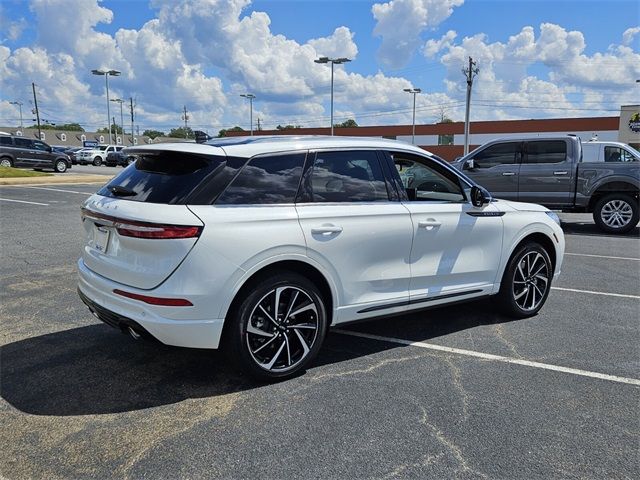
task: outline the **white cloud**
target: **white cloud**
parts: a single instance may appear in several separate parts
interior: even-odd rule
[[[448,32],[440,39],[426,41],[423,52],[427,58],[440,56],[440,60],[447,70],[445,84],[449,95],[460,98],[466,87],[461,69],[467,65],[467,56],[472,56],[479,66],[480,72],[474,84],[474,98],[477,104],[483,101],[496,106],[483,109],[483,116],[497,118],[511,116],[521,108],[537,107],[538,112],[530,115],[559,116],[584,115],[582,108],[594,109],[593,114],[606,114],[608,110],[618,107],[623,98],[632,98],[635,79],[640,77],[640,55],[627,46],[614,44],[604,53],[585,54],[586,42],[583,33],[576,31],[569,31],[558,25],[543,22],[537,38],[533,27],[528,26],[509,38],[507,42],[490,42],[484,33],[464,38],[456,44],[454,33]]]
[[[640,26],[636,26],[638,27],[633,27],[628,29],[623,32],[622,39],[622,44],[627,46],[631,44],[638,33],[640,33]]]
[[[377,22],[373,34],[382,37],[382,43],[377,55],[378,59],[383,65],[393,68],[400,68],[407,64],[416,50],[421,45],[421,33],[428,28],[435,27],[451,15],[454,8],[463,4],[464,0],[392,0],[385,3],[377,3],[372,6],[372,13]]]

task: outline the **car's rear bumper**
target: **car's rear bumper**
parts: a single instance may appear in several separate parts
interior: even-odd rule
[[[126,298],[112,292],[116,289],[131,289],[96,274],[87,268],[81,258],[78,262],[79,279],[78,288],[81,299],[100,320],[114,327],[125,328],[130,326],[139,333],[147,333],[166,345],[194,348],[206,348],[211,349],[218,348],[223,327],[224,319],[207,319],[189,320],[169,318],[173,310],[180,309],[182,314],[184,310],[193,307],[174,307],[150,305],[140,301]]]

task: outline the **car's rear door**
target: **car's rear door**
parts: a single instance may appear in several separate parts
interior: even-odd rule
[[[568,140],[562,139],[552,140],[529,140],[525,142],[523,159],[520,167],[518,200],[521,201],[541,204],[551,208],[572,204],[575,183],[574,176],[575,167],[572,162],[572,156],[569,151],[570,145]]]
[[[390,191],[378,153],[374,150],[345,150],[311,151],[296,205],[299,219],[305,238],[308,256],[323,267],[338,283],[338,305],[336,322],[374,315],[389,304],[401,304],[393,309],[383,309],[388,313],[405,310],[408,297],[410,270],[408,262],[412,239],[412,224],[407,211]]]
[[[16,158],[15,166],[33,168],[38,166],[38,159],[37,152],[35,149],[33,140],[25,138],[20,138],[14,137],[15,153],[15,160]]]

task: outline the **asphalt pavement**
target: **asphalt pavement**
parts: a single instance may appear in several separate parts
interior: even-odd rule
[[[489,300],[365,322],[332,330],[316,363],[303,376],[273,385],[258,384],[234,372],[216,352],[175,348],[149,342],[138,342],[97,321],[77,297],[75,264],[83,245],[79,205],[98,185],[59,185],[36,187],[0,187],[0,315],[2,319],[0,365],[0,478],[288,478],[460,478],[539,479],[562,478],[639,478],[640,462],[640,229],[625,237],[598,233],[588,215],[561,214],[568,247],[562,274],[540,315],[515,322],[494,313]],[[111,167],[85,167],[92,173]]]

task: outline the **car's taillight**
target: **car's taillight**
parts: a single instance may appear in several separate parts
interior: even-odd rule
[[[202,230],[202,226],[192,226],[161,224],[156,223],[127,220],[91,211],[83,207],[82,212],[82,220],[90,219],[114,228],[120,235],[130,237],[150,239],[175,239],[198,238]]]

